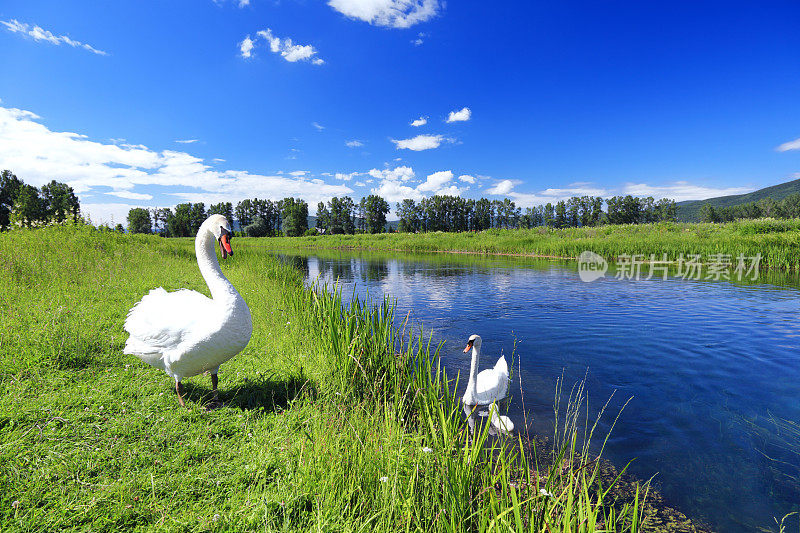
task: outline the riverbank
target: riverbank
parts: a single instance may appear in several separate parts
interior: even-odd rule
[[[472,439],[451,384],[436,363],[436,349],[423,342],[401,343],[392,327],[392,303],[385,301],[376,307],[343,304],[340,294],[305,289],[299,272],[249,248],[223,264],[223,270],[248,302],[254,318],[254,335],[246,350],[224,365],[219,376],[223,409],[204,411],[211,392],[207,375],[187,380],[188,411],[178,406],[170,378],[121,352],[126,336],[122,327],[127,310],[151,288],[206,290],[195,264],[191,241],[104,233],[88,227],[62,227],[0,234],[0,280],[6,289],[0,295],[0,392],[0,522],[5,530],[43,531],[69,529],[268,530],[306,531],[312,528],[341,531],[572,530],[580,524],[588,530],[631,531],[640,527],[645,489],[634,483],[623,497],[610,492],[597,463],[578,444],[576,424],[566,426],[547,444],[553,465],[538,470],[524,450],[531,442],[521,434],[508,439],[492,439],[484,431]]]
[[[466,253],[521,256],[541,258],[575,260],[585,250],[593,252],[614,263],[621,256],[639,254],[646,262],[653,256],[658,262],[664,258],[676,264],[681,255],[687,260],[692,256],[697,256],[700,263],[713,263],[715,254],[727,254],[735,265],[739,255],[745,256],[749,267],[753,257],[760,255],[759,268],[766,270],[799,271],[800,264],[800,219],[784,220],[763,219],[738,221],[720,224],[692,223],[665,223],[630,225],[609,225],[593,227],[553,229],[544,227],[527,230],[489,230],[481,232],[407,234],[403,233],[383,234],[336,235],[287,238],[261,238],[256,241],[261,245],[275,249],[350,249],[388,251]]]

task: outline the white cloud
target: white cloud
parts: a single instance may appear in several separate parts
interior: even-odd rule
[[[514,187],[514,183],[510,180],[506,179],[499,182],[495,185],[487,190],[487,194],[494,195],[506,195],[510,193]]]
[[[212,161],[215,162],[224,162],[227,160],[220,158],[213,158]]]
[[[317,56],[318,52],[312,45],[304,45],[294,44],[291,38],[286,38],[282,39],[275,36],[270,29],[257,31],[254,39],[248,34],[239,44],[240,53],[243,58],[250,58],[255,48],[261,40],[265,41],[270,51],[279,54],[288,62],[309,61],[313,64],[318,65],[324,64],[324,60]]]
[[[800,137],[798,139],[784,143],[777,147],[776,148],[777,151],[782,152],[794,150],[800,150]]]
[[[427,124],[427,117],[421,117],[411,122],[410,125],[414,127],[419,127],[424,125]]]
[[[464,182],[471,184],[475,184],[476,182],[476,178],[470,175],[460,175],[458,179],[463,182]]]
[[[359,140],[350,140],[352,141],[348,141],[345,143],[347,147],[353,148],[365,146],[363,142]]]
[[[415,174],[412,168],[407,166],[400,166],[390,170],[388,169],[381,170],[375,169],[368,170],[368,174],[373,178],[391,181],[399,181],[406,182],[414,178]]]
[[[241,8],[245,7],[249,5],[250,5],[250,0],[239,0],[238,6]]]
[[[252,55],[252,51],[255,45],[255,41],[251,39],[248,34],[239,45],[240,53],[243,58],[250,58]]]
[[[107,52],[95,48],[87,44],[72,39],[65,35],[58,36],[36,25],[32,26],[25,23],[21,23],[15,19],[7,21],[0,21],[11,33],[18,33],[32,38],[37,42],[42,41],[57,45],[65,44],[77,48],[82,48],[98,55],[107,56]]]
[[[522,182],[518,180],[512,180],[506,179],[498,182],[493,186],[486,190],[487,194],[507,197],[515,201],[516,204],[521,207],[529,207],[551,203],[555,203],[561,200],[565,200],[574,196],[596,196],[607,197],[612,195],[608,190],[596,187],[589,183],[581,182],[576,182],[571,184],[565,188],[549,188],[538,192],[530,193],[517,192],[513,190],[516,186],[521,184]]]
[[[407,28],[430,19],[437,15],[440,9],[440,4],[438,0],[329,0],[328,5],[349,18],[361,20],[377,26],[383,26],[397,28]]]
[[[153,196],[149,194],[143,193],[138,193],[122,190],[124,191],[115,191],[107,192],[104,194],[116,196],[122,198],[134,200],[152,200]]]
[[[467,106],[458,111],[451,111],[446,121],[446,122],[450,123],[462,121],[466,121],[470,120],[471,116],[471,111]]]
[[[454,176],[451,170],[439,171],[432,174],[428,175],[426,181],[421,184],[416,188],[420,191],[439,191],[444,185],[452,180]]]
[[[395,144],[397,149],[408,149],[414,151],[420,151],[437,148],[443,143],[441,142],[450,141],[441,135],[430,135],[426,134],[422,135],[418,135],[412,138],[400,140],[390,139]]]
[[[349,181],[354,177],[359,175],[359,172],[343,173],[337,172],[334,174],[334,178],[338,180],[345,181]]]
[[[186,201],[202,201],[208,203],[223,201],[237,202],[242,199],[255,197],[277,199],[289,196],[299,196],[311,203],[351,193],[352,189],[343,184],[328,184],[311,179],[306,175],[259,175],[240,170],[217,171],[203,160],[185,152],[169,150],[155,151],[141,145],[124,144],[120,145],[97,142],[77,133],[52,131],[36,120],[40,118],[28,111],[0,106],[0,168],[9,168],[25,182],[38,187],[55,178],[72,186],[79,198],[98,191],[97,187],[112,188],[114,196],[144,201],[145,192],[133,191],[139,186],[156,185],[174,188],[164,191]],[[112,204],[91,204],[95,210],[106,209],[99,206]],[[107,209],[120,209],[117,203]],[[181,192],[173,192],[177,186],[182,188]]]
[[[363,182],[358,181],[353,184],[358,187],[364,187],[365,185],[365,183]]]
[[[297,177],[306,176],[304,175],[308,174],[308,171],[293,171],[288,174]]]
[[[637,196],[652,196],[657,199],[662,198],[667,198],[675,200],[677,202],[688,200],[698,200],[722,196],[742,194],[753,191],[753,188],[743,187],[736,187],[716,188],[692,184],[686,181],[677,181],[670,185],[658,186],[654,186],[642,183],[629,183],[625,184],[622,190],[622,194]]]
[[[449,185],[455,175],[449,170],[436,172],[428,175],[425,181],[415,187],[402,184],[414,178],[413,168],[404,166],[389,170],[382,170],[372,169],[367,173],[371,176],[381,180],[380,185],[370,190],[373,194],[377,194],[383,197],[390,203],[397,202],[407,198],[417,201],[428,195],[446,195],[459,196],[462,192],[456,185]]]
[[[89,217],[94,225],[104,224],[115,225],[119,223],[127,227],[127,216],[130,209],[137,206],[132,204],[118,203],[81,203],[81,212],[84,217]]]
[[[423,32],[419,32],[417,38],[410,42],[416,46],[421,46],[424,42],[423,38],[427,36],[427,34]]]
[[[176,140],[173,142],[184,144],[190,144],[195,143],[199,141],[198,139],[188,139],[184,140]]]
[[[325,129],[325,127],[316,122],[312,122],[312,126],[318,130],[319,131],[321,131]]]

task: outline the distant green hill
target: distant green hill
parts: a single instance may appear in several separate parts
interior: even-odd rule
[[[710,203],[714,208],[729,207],[754,202],[764,198],[770,197],[778,202],[790,194],[796,193],[800,193],[800,179],[795,180],[757,190],[746,194],[725,196],[702,200],[678,202],[676,205],[678,209],[677,214],[678,220],[684,222],[695,222],[700,220],[699,212],[703,204]]]

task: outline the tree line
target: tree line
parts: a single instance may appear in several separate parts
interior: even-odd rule
[[[701,205],[700,216],[702,222],[727,222],[740,219],[775,218],[787,219],[800,217],[800,193],[794,193],[787,196],[782,200],[777,201],[770,197],[763,198],[757,201],[747,203],[734,206],[716,208],[708,203]]]
[[[567,200],[521,209],[511,200],[466,199],[454,196],[433,196],[416,202],[412,199],[405,199],[396,205],[399,222],[398,230],[402,232],[415,232],[444,231],[448,232],[471,231],[480,231],[492,228],[530,228],[542,226],[556,228],[591,226],[607,223],[612,224],[631,224],[675,220],[677,215],[677,209],[673,200],[663,199],[656,201],[651,197],[641,198],[629,196],[613,196],[606,200],[600,197],[589,196],[573,197]],[[608,210],[602,211],[605,203]]]
[[[80,221],[80,207],[78,199],[71,187],[65,184],[53,180],[39,188],[26,184],[9,170],[3,170],[0,174],[0,230],[5,230],[13,226],[26,227],[33,227],[54,222],[59,223],[69,220],[76,222]]]
[[[319,234],[351,234],[358,232],[380,233],[385,230],[389,204],[379,196],[371,195],[364,198],[357,204],[349,197],[334,197],[327,204],[320,202],[317,207],[317,219],[315,228],[308,228],[308,203],[300,198],[289,197],[276,201],[255,198],[242,200],[234,207],[231,202],[213,204],[206,209],[204,202],[177,204],[174,209],[166,208],[147,209],[143,208],[132,208],[128,214],[128,232],[133,233],[154,233],[169,237],[187,237],[194,236],[205,219],[212,214],[220,213],[233,222],[237,222],[241,232],[249,236],[260,237],[281,235],[292,236]]]

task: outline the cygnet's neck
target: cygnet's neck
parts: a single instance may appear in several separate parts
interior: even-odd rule
[[[219,302],[228,302],[240,297],[238,293],[232,285],[222,273],[216,256],[215,249],[216,242],[213,233],[204,227],[201,227],[195,241],[195,248],[198,265],[203,277],[206,282],[213,299]]]

